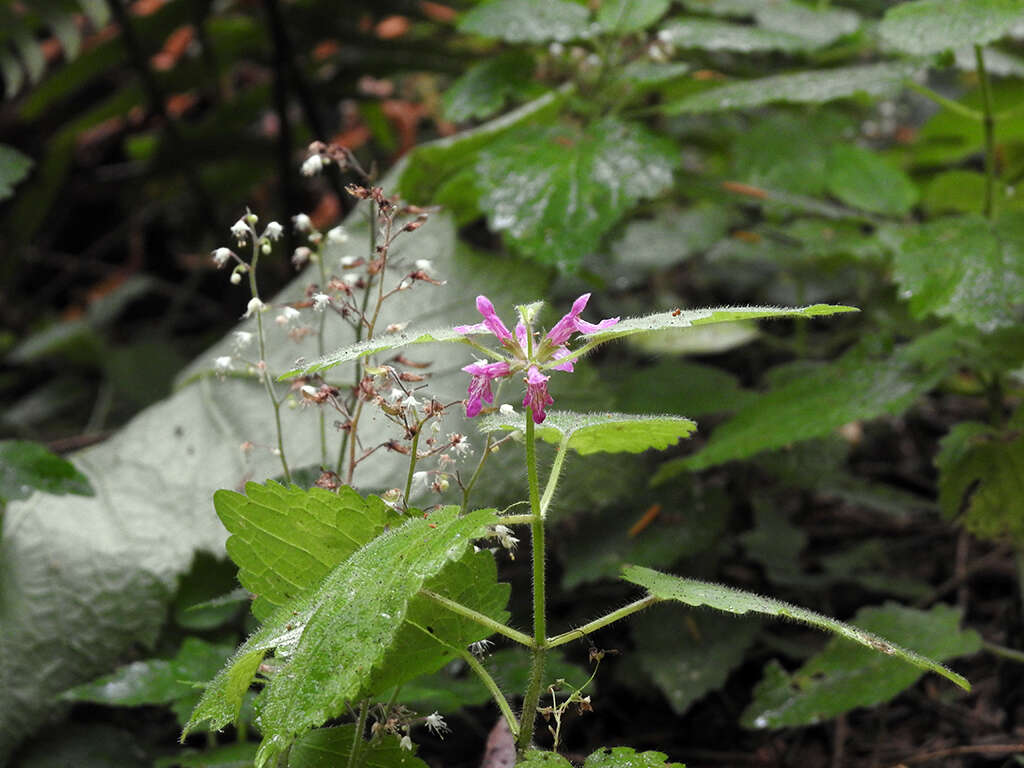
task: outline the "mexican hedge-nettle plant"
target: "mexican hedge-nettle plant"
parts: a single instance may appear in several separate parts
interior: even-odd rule
[[[526,501],[505,511],[469,506],[469,481],[461,504],[417,510],[400,498],[362,497],[348,485],[337,490],[249,484],[246,496],[223,490],[216,495],[217,511],[233,535],[227,544],[245,586],[258,595],[252,610],[262,622],[206,690],[185,731],[207,722],[216,729],[237,719],[250,686],[257,685],[256,723],[263,736],[256,763],[261,766],[283,763],[298,738],[333,719],[351,713],[357,724],[348,737],[351,765],[361,764],[360,753],[389,731],[408,743],[409,712],[399,707],[403,684],[461,658],[489,691],[515,737],[521,760],[534,741],[536,714],[550,699],[544,665],[552,649],[586,636],[660,601],[675,601],[740,614],[750,612],[781,616],[815,625],[968,686],[967,681],[939,664],[869,633],[793,605],[723,586],[627,565],[621,578],[646,590],[642,597],[571,631],[549,631],[545,601],[545,524],[567,453],[632,452],[667,448],[696,430],[695,422],[679,416],[555,411],[546,385],[552,371],[571,373],[578,360],[599,345],[626,336],[747,318],[816,316],[848,311],[850,307],[818,305],[797,309],[757,307],[684,310],[590,323],[581,318],[589,295],[584,295],[546,333],[538,327],[541,303],[520,306],[511,331],[485,296],[477,297],[480,323],[433,330],[392,333],[355,343],[285,376],[310,378],[334,366],[412,344],[447,341],[468,345],[481,358],[462,369],[471,376],[465,406],[468,417],[486,412],[478,426],[489,435],[484,458],[498,441],[516,440],[522,444],[528,484]],[[508,585],[500,584],[490,541],[514,548],[516,525],[530,529],[533,604],[531,632],[517,631],[507,621]],[[531,659],[525,691],[503,692],[479,657],[485,641],[498,635],[525,648]],[[555,456],[542,483],[536,455],[538,439],[555,445]],[[523,408],[501,403],[504,385],[512,386]],[[418,721],[439,730],[445,725],[436,713]],[[424,451],[412,447],[409,479]],[[589,704],[578,688],[565,701]],[[496,337],[498,349],[479,343],[484,334]],[[371,741],[363,741],[372,712]],[[560,714],[557,703],[545,711]]]

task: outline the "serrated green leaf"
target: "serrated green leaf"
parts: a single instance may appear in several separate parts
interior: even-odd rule
[[[292,747],[288,755],[288,768],[336,768],[342,765],[351,765],[355,768],[429,768],[425,762],[414,756],[414,752],[402,747],[398,736],[394,734],[384,734],[362,745],[360,749],[359,760],[353,764],[349,763],[356,728],[353,724],[314,730],[301,736]]]
[[[879,29],[883,41],[894,48],[913,55],[931,54],[967,45],[982,45],[1005,36],[1014,25],[1020,22],[1024,12],[1024,0],[915,0],[892,7],[886,12]]]
[[[918,199],[917,189],[905,173],[892,166],[874,153],[855,144],[841,143],[833,146],[828,157],[827,182],[828,191],[847,205],[867,211],[885,215],[902,216],[909,212]]]
[[[924,672],[901,662],[900,658],[877,653],[871,648],[836,638],[792,675],[787,673],[775,661],[765,668],[765,676],[755,689],[754,699],[742,715],[741,723],[748,728],[771,728],[813,724],[859,707],[870,706],[889,700],[918,680]],[[864,608],[852,620],[862,630],[913,646],[928,656],[940,661],[978,651],[981,647],[981,638],[973,631],[959,630],[960,611],[940,603],[928,612],[890,603],[880,607]]]
[[[597,750],[587,757],[584,763],[584,768],[685,768],[684,764],[667,762],[667,754],[655,751],[649,751],[638,753],[633,748],[623,747],[604,747]]]
[[[597,12],[597,22],[607,31],[623,34],[642,30],[650,26],[665,14],[669,7],[671,0],[602,0]]]
[[[211,644],[196,637],[187,637],[176,655],[170,659],[152,659],[134,662],[92,682],[77,686],[63,693],[60,698],[66,701],[91,702],[112,706],[171,705],[182,725],[186,722],[189,714],[199,700],[201,691],[196,686],[216,674],[232,651],[232,645]]]
[[[556,753],[537,749],[531,749],[523,754],[522,758],[516,761],[516,768],[572,768],[572,764],[567,760]]]
[[[969,691],[971,686],[966,679],[931,659],[897,645],[872,633],[798,606],[726,586],[673,576],[637,566],[628,566],[623,569],[623,578],[627,581],[647,589],[651,595],[660,599],[677,601],[694,607],[707,606],[722,611],[739,614],[755,613],[792,619],[836,634],[886,655],[899,658],[921,669],[935,672]]]
[[[631,620],[631,630],[636,646],[635,653],[639,667],[663,694],[675,714],[682,715],[698,700],[710,692],[721,688],[732,671],[743,662],[745,653],[753,643],[760,627],[760,621],[753,617],[739,618],[715,612],[699,612],[687,617],[681,625],[667,614],[669,608],[657,606]]]
[[[607,117],[581,128],[568,125],[524,127],[508,133],[481,151],[475,166],[481,195],[479,202],[493,230],[500,232],[513,248],[540,263],[574,268],[583,256],[597,248],[602,235],[640,200],[658,196],[671,187],[679,153],[672,143],[638,125]]]
[[[904,239],[895,256],[894,276],[902,291],[901,296],[909,298],[911,311],[917,318],[935,314],[988,331],[1019,323],[1024,302],[1024,213],[1015,211],[1005,213],[994,221],[972,214],[933,221],[920,226]]]
[[[536,437],[556,445],[566,440],[569,448],[582,455],[600,452],[618,452],[639,453],[652,448],[662,450],[671,446],[696,430],[696,423],[690,419],[669,415],[641,415],[603,412],[584,414],[562,411],[549,411],[544,422],[536,427]],[[480,431],[523,430],[523,419],[499,413],[485,415],[479,425]]]
[[[77,470],[74,465],[50,451],[43,445],[27,441],[0,441],[0,508],[11,500],[28,498],[35,490],[57,495],[70,494],[90,497],[95,493],[87,477]]]
[[[306,491],[295,486],[285,487],[271,480],[265,485],[248,482],[245,495],[221,489],[214,494],[214,505],[218,515],[231,535],[227,542],[227,552],[239,568],[239,582],[257,596],[252,605],[253,614],[263,621],[281,606],[318,585],[333,568],[400,519],[376,496],[364,498],[347,486],[334,493],[317,487]]]
[[[280,608],[241,647],[207,689],[186,728],[186,733],[205,720],[218,729],[232,720],[240,704],[239,687],[243,680],[246,688],[266,652],[275,648],[280,666],[265,685],[259,699],[260,725],[263,737],[256,765],[265,766],[300,734],[331,719],[360,694],[371,671],[385,659],[409,610],[409,604],[426,582],[464,554],[474,538],[485,534],[488,525],[499,520],[492,510],[479,510],[460,517],[458,507],[446,507],[425,518],[416,518],[373,539],[330,572],[317,589]]]
[[[717,428],[704,448],[693,456],[668,462],[659,469],[653,480],[657,483],[684,470],[699,470],[728,461],[746,458],[762,451],[825,435],[849,422],[902,412],[937,383],[946,370],[946,357],[923,363],[917,348],[907,347],[885,360],[873,360],[858,350],[852,351],[837,361],[771,390],[737,412],[733,418]]]
[[[817,304],[800,308],[766,307],[721,307],[704,309],[674,310],[623,320],[610,328],[581,336],[588,343],[594,342],[601,343],[637,334],[674,329],[681,329],[718,323],[778,317],[815,317],[847,312],[857,312],[857,308],[839,305]]]
[[[588,37],[590,33],[590,13],[586,6],[567,0],[491,0],[472,9],[461,18],[458,25],[459,31],[517,43],[540,43],[552,41],[563,42]]]
[[[659,38],[678,48],[746,53],[761,51],[777,51],[790,52],[806,50],[816,44],[798,35],[752,26],[699,18],[674,19],[663,26],[659,33]]]
[[[781,102],[805,104],[826,102],[862,95],[876,98],[892,95],[900,90],[904,81],[920,69],[920,65],[906,62],[886,62],[878,64],[793,73],[729,84],[691,95],[665,105],[663,111],[668,114],[697,113],[746,108]]]
[[[14,194],[14,187],[27,176],[34,164],[32,159],[12,147],[0,143],[0,201],[10,197]]]
[[[942,440],[935,463],[940,472],[939,487],[939,502],[944,515],[950,518],[961,516],[964,526],[975,535],[985,539],[1001,540],[1008,537],[1017,542],[1024,542],[1024,436],[1014,424],[1004,431],[977,422],[963,422],[955,425]]]
[[[448,120],[459,122],[474,118],[485,118],[501,110],[508,99],[522,100],[536,97],[547,88],[533,80],[535,64],[533,57],[528,52],[512,50],[469,67],[443,94],[442,101],[445,116]]]

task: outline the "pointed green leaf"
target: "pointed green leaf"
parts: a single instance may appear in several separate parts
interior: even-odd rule
[[[815,317],[847,312],[858,312],[858,308],[839,305],[816,304],[807,307],[797,308],[772,307],[768,306],[724,307],[682,310],[678,309],[634,318],[626,318],[610,328],[581,336],[588,343],[602,343],[627,336],[654,331],[660,331],[734,321],[778,317]]]
[[[26,498],[36,489],[52,494],[72,494],[91,497],[94,492],[87,478],[69,462],[37,443],[11,440],[0,442],[0,507],[12,500]]]
[[[266,651],[276,649],[276,666],[260,696],[260,724],[263,739],[256,764],[265,765],[291,743],[294,737],[338,715],[362,691],[372,670],[384,660],[407,616],[410,602],[426,582],[464,554],[474,538],[486,534],[487,526],[499,520],[492,510],[479,510],[459,518],[457,507],[447,507],[424,518],[416,518],[375,538],[335,568],[315,590],[280,608],[244,643],[225,669],[211,682],[185,731],[209,719],[212,728],[221,728],[233,719],[241,702],[239,691],[242,681],[247,688]]]
[[[352,768],[429,768],[425,762],[414,756],[414,752],[402,747],[398,736],[394,734],[385,734],[361,745],[358,763],[349,764],[356,727],[352,724],[314,730],[301,736],[294,744],[288,755],[288,768],[335,768],[352,765]]]
[[[622,34],[639,31],[648,27],[661,18],[669,8],[670,0],[602,0],[597,13],[597,22],[608,31]]]
[[[876,653],[873,649],[834,638],[824,649],[790,675],[774,660],[765,669],[765,676],[755,689],[753,700],[742,715],[741,723],[748,728],[773,728],[813,724],[859,707],[870,706],[887,701],[916,682],[923,674],[922,670],[903,663],[898,657]],[[926,655],[940,661],[977,652],[981,647],[981,638],[973,631],[960,631],[959,626],[961,616],[957,609],[940,604],[925,612],[889,602],[884,606],[861,609],[852,620],[862,630],[913,646]]]
[[[918,196],[917,189],[905,173],[889,164],[875,153],[854,144],[840,142],[832,147],[828,156],[827,175],[827,186],[830,193],[846,204],[859,209],[880,214],[899,216],[906,215],[917,201]]]
[[[855,33],[861,24],[858,14],[848,9],[834,7],[830,8],[823,4],[813,7],[797,2],[765,2],[755,4],[753,11],[754,18],[761,27],[779,32],[785,32],[802,37],[817,47],[825,46],[844,36]]]
[[[659,38],[678,48],[714,51],[727,51],[745,53],[774,50],[787,52],[800,51],[814,47],[814,43],[798,35],[746,25],[699,18],[673,19],[659,31]]]
[[[307,375],[328,370],[342,363],[356,360],[363,357],[409,345],[432,342],[458,342],[465,343],[465,337],[451,328],[440,328],[428,330],[413,330],[379,336],[372,339],[349,345],[308,363],[300,360],[296,362],[296,367],[280,375],[277,380],[282,380],[299,375]]]
[[[665,105],[664,110],[667,114],[698,113],[754,107],[777,102],[800,103],[821,103],[862,95],[878,98],[892,95],[900,90],[905,79],[921,69],[920,65],[906,62],[886,62],[878,64],[786,74],[729,84],[695,94]]]
[[[936,220],[920,226],[904,239],[897,251],[894,266],[894,277],[901,287],[903,298],[909,298],[911,312],[918,317],[934,314],[988,331],[1020,323],[1020,309],[1024,306],[1024,212],[1014,211],[1005,213],[993,222],[975,214]]]
[[[686,768],[682,763],[667,762],[667,754],[655,751],[649,751],[638,753],[633,748],[623,747],[604,747],[597,750],[587,757],[584,763],[584,768]]]
[[[888,10],[879,27],[883,42],[906,53],[917,55],[937,53],[967,45],[981,45],[1002,38],[1024,17],[1024,0],[917,0],[896,5]]]
[[[892,643],[872,633],[798,606],[718,584],[683,578],[636,566],[626,566],[623,570],[623,579],[648,590],[650,594],[660,599],[678,601],[694,607],[705,606],[726,612],[739,614],[754,613],[789,618],[834,633],[886,655],[896,657],[922,669],[936,672],[968,691],[971,687],[966,679],[931,659]]]
[[[294,486],[287,488],[271,480],[266,485],[247,483],[245,495],[221,489],[214,494],[214,503],[218,516],[232,535],[227,541],[227,551],[239,568],[239,582],[257,596],[252,605],[254,616],[264,620],[276,609],[314,587],[337,565],[400,519],[376,495],[364,499],[347,485],[335,493],[317,487],[306,491]]]
[[[558,445],[567,440],[569,448],[582,455],[600,452],[620,452],[639,453],[652,448],[662,450],[676,444],[681,439],[690,435],[696,428],[696,423],[690,419],[669,415],[640,415],[602,412],[583,414],[563,411],[549,411],[544,422],[536,427],[535,435],[544,441]],[[523,419],[498,413],[492,413],[483,418],[479,426],[482,431],[523,429]]]
[[[523,51],[513,50],[488,59],[472,66],[445,91],[442,100],[445,116],[449,121],[460,122],[473,118],[485,118],[501,110],[508,98],[520,100],[536,97],[545,90],[544,86],[533,80],[535,64],[533,56]]]
[[[586,6],[567,0],[491,0],[472,9],[461,18],[458,27],[460,31],[517,43],[539,43],[553,41],[563,42],[588,37],[590,33],[590,13]]]
[[[951,518],[961,515],[964,526],[976,536],[999,541],[1008,537],[1017,542],[1024,542],[1024,433],[1019,429],[1024,411],[1018,413],[1017,423],[1002,431],[974,421],[956,424],[942,440],[935,463],[940,472],[939,487],[939,502],[944,514]]]
[[[501,233],[513,248],[538,262],[571,268],[597,247],[602,236],[640,200],[658,196],[672,186],[674,169],[679,160],[675,145],[638,124],[607,118],[579,127],[570,125],[525,127],[506,134],[481,151],[475,166],[481,196],[479,202],[493,230]]]

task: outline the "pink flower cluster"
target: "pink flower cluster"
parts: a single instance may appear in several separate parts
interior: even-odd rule
[[[542,339],[537,340],[523,318],[517,323],[513,334],[498,316],[491,301],[484,296],[477,296],[476,306],[483,318],[481,323],[455,327],[456,332],[467,335],[488,333],[495,335],[508,355],[495,362],[478,361],[461,369],[471,375],[466,404],[466,416],[473,417],[480,413],[484,402],[493,403],[492,381],[509,377],[515,373],[525,370],[526,393],[522,404],[531,410],[534,422],[542,423],[546,417],[545,408],[554,402],[547,390],[547,383],[551,377],[543,374],[543,370],[573,371],[573,361],[559,362],[572,355],[566,343],[574,333],[591,333],[612,327],[619,321],[618,317],[606,319],[594,324],[579,319],[590,297],[589,292],[576,299],[570,311],[557,322]]]

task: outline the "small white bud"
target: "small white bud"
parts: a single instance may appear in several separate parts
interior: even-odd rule
[[[283,307],[281,313],[274,319],[278,324],[285,325],[289,324],[292,320],[296,319],[300,316],[300,312],[296,309],[289,306]]]
[[[247,348],[252,342],[255,336],[251,332],[241,331],[235,331],[234,333],[236,349],[241,350]]]
[[[250,211],[247,211],[246,216],[245,214],[244,219],[249,225],[254,226],[258,221],[258,216]]]
[[[341,276],[341,280],[346,286],[350,288],[354,287],[358,284],[359,280],[359,275],[355,273],[347,273]]]
[[[323,160],[319,154],[314,154],[307,158],[302,164],[300,168],[300,173],[305,176],[310,177],[316,175],[321,172],[324,166]]]
[[[223,267],[229,260],[233,254],[231,250],[225,247],[216,248],[212,253],[212,257],[214,262],[218,268]]]
[[[327,238],[329,242],[337,244],[343,244],[349,240],[349,236],[345,229],[340,224],[327,232]]]
[[[247,309],[242,318],[250,318],[253,314],[264,311],[265,307],[264,303],[258,298],[254,297],[248,302]]]
[[[281,224],[276,221],[270,221],[267,225],[262,236],[271,240],[276,241],[280,238],[283,233],[283,228]]]
[[[298,232],[303,233],[311,231],[312,227],[312,222],[308,215],[303,212],[292,217],[293,228]]]
[[[346,269],[352,266],[356,263],[357,259],[355,256],[350,255],[346,255],[341,258],[339,263],[342,268]]]
[[[322,311],[330,304],[330,296],[324,293],[317,292],[312,297],[314,310],[318,311]]]
[[[409,322],[404,322],[402,323],[393,323],[388,325],[385,329],[385,333],[397,333],[402,331],[408,326]]]
[[[272,251],[272,247],[270,241],[263,241],[260,247],[261,253],[264,255],[269,255]]]
[[[303,385],[300,390],[303,397],[308,400],[316,400],[319,393],[317,388],[311,385]]]
[[[237,271],[233,271],[229,279],[230,283],[234,285],[237,285],[241,283],[242,277],[241,273]]]
[[[431,260],[425,259],[419,259],[415,261],[414,265],[416,269],[425,272],[430,272],[432,268],[432,264]]]
[[[407,278],[401,281],[398,287],[398,290],[406,290],[412,286],[413,281]]]
[[[312,252],[307,246],[299,246],[294,251],[291,260],[294,267],[300,267],[307,263],[310,259]]]
[[[515,408],[510,404],[506,403],[499,406],[499,413],[506,417],[513,417],[516,415]]]
[[[412,751],[413,747],[413,743],[409,735],[407,734],[400,739],[400,748],[405,750]]]
[[[224,356],[215,357],[214,364],[215,370],[220,373],[226,372],[232,369],[232,362],[233,358],[229,355]]]

